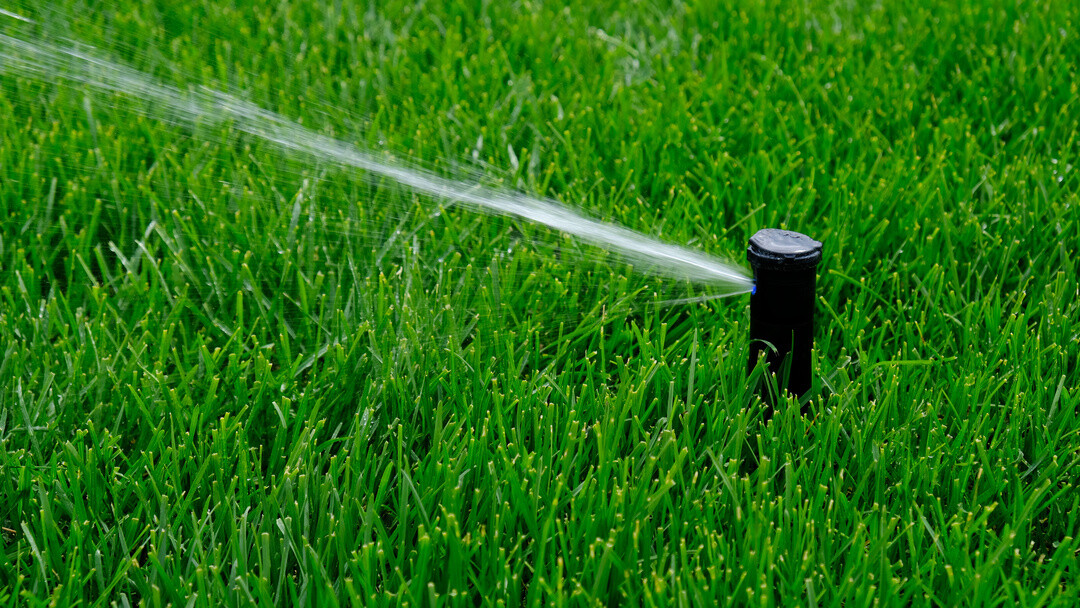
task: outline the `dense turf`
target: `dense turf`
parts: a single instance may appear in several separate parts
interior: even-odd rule
[[[788,402],[766,426],[746,371],[747,298],[672,308],[647,306],[650,292],[669,291],[590,250],[505,219],[485,218],[282,156],[248,138],[140,118],[131,101],[0,75],[0,605],[291,603],[394,605],[707,605],[714,601],[761,605],[1076,605],[1080,600],[1080,293],[1077,288],[1080,205],[1080,3],[890,2],[575,3],[570,9],[541,2],[336,3],[188,2],[56,2],[57,13],[16,6],[43,23],[30,27],[0,15],[0,28],[12,35],[70,35],[169,82],[228,87],[317,129],[416,158],[470,162],[491,178],[564,200],[653,235],[735,257],[758,227],[788,226],[826,241],[819,287],[818,386],[805,418]]]

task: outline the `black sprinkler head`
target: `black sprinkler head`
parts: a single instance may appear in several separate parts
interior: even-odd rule
[[[776,229],[762,229],[752,236],[749,241],[747,256],[753,270],[755,284],[751,297],[751,339],[749,365],[751,370],[764,352],[770,371],[776,374],[782,386],[794,395],[801,396],[812,387],[811,353],[813,345],[816,278],[816,269],[822,255],[822,243],[800,233]]]

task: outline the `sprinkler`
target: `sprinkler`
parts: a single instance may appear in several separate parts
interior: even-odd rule
[[[800,233],[776,229],[762,229],[750,238],[747,251],[747,257],[753,269],[755,285],[751,297],[751,339],[749,365],[752,370],[762,353],[766,353],[766,360],[771,372],[777,375],[779,385],[795,396],[801,396],[812,387],[811,352],[813,346],[816,270],[821,257],[822,243]]]

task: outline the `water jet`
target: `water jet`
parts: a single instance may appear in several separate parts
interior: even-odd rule
[[[591,245],[601,247],[648,274],[706,286],[727,296],[749,292],[753,284],[745,270],[723,260],[677,244],[665,242],[625,227],[597,219],[555,199],[527,194],[472,181],[447,178],[408,160],[394,160],[365,147],[314,130],[284,116],[223,91],[204,87],[180,87],[157,80],[153,76],[99,55],[84,46],[33,39],[27,40],[0,33],[0,73],[88,88],[98,93],[131,97],[131,110],[165,122],[204,128],[227,128],[256,138],[289,156],[312,160],[342,169],[378,185],[385,180],[412,192],[489,215],[514,217],[564,233]]]

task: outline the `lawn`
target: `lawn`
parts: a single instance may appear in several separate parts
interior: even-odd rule
[[[0,606],[456,605],[1077,606],[1080,593],[1080,2],[875,2],[448,2],[61,0],[2,5],[0,35],[84,46],[175,87],[224,89],[325,134],[444,175],[553,198],[634,230],[743,264],[747,238],[761,227],[789,227],[826,243],[818,280],[815,385],[802,404],[785,395],[765,422],[761,367],[747,378],[749,296],[671,304],[709,290],[648,274],[586,243],[511,217],[491,217],[283,150],[217,121],[190,124],[133,97],[22,74],[0,57]]]

